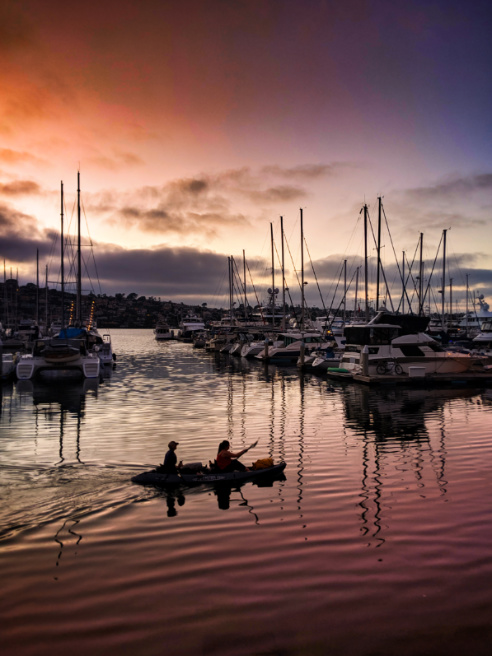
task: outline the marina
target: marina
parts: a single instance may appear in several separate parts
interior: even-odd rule
[[[361,655],[488,653],[492,604],[491,441],[492,385],[415,387],[391,385],[370,386],[314,375],[295,366],[281,366],[198,348],[181,341],[156,342],[153,330],[113,329],[110,336],[118,357],[115,368],[105,368],[103,378],[61,385],[27,380],[2,384],[0,432],[2,502],[0,521],[2,646],[7,653],[25,654],[88,653],[191,654],[349,654]],[[178,442],[178,459],[208,463],[225,437],[237,450],[259,440],[243,464],[265,457],[287,464],[280,478],[214,485],[160,487],[134,484],[131,479],[161,463],[170,440]]]

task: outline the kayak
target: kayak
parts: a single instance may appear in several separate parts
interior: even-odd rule
[[[177,485],[181,484],[190,485],[229,482],[237,482],[277,475],[284,471],[286,465],[285,461],[267,468],[245,471],[222,472],[218,471],[213,471],[208,468],[204,468],[198,471],[182,471],[179,475],[162,473],[157,468],[151,471],[143,472],[131,478],[132,482],[144,485]]]

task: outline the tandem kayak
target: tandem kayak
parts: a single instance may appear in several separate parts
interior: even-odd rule
[[[131,478],[132,482],[144,485],[177,485],[181,484],[190,485],[229,482],[240,482],[280,474],[286,467],[286,462],[282,462],[267,468],[245,471],[223,472],[217,471],[213,471],[208,468],[203,468],[203,470],[188,473],[183,472],[178,475],[161,473],[156,469],[138,474]]]

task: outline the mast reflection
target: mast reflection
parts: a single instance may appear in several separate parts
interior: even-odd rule
[[[80,382],[76,382],[66,385],[44,385],[40,383],[29,381],[18,381],[16,387],[19,397],[32,397],[34,407],[36,431],[39,431],[41,418],[49,422],[54,422],[57,417],[59,421],[59,447],[58,451],[59,461],[55,464],[59,465],[64,463],[66,459],[64,454],[67,417],[75,418],[75,460],[81,464],[81,432],[86,406],[86,397],[88,393],[94,393],[97,397],[98,387],[98,380],[86,379]]]
[[[58,568],[61,562],[61,560],[65,546],[65,542],[72,539],[72,537],[75,538],[75,547],[78,546],[82,539],[82,535],[77,533],[74,529],[79,523],[80,519],[66,519],[62,525],[56,533],[54,537],[54,541],[60,546],[57,556],[55,566]],[[68,538],[64,541],[61,536],[65,528],[71,522],[71,526],[67,530],[68,534],[69,534]],[[53,579],[58,580],[57,575]],[[75,556],[77,553],[75,551]]]
[[[477,393],[472,389],[437,389],[373,388],[357,385],[343,387],[342,397],[344,405],[346,426],[362,436],[362,458],[360,503],[362,527],[362,534],[375,541],[378,547],[385,542],[381,535],[382,525],[382,503],[383,480],[382,464],[388,455],[395,452],[395,445],[399,445],[406,465],[410,462],[418,487],[425,488],[424,475],[425,454],[430,453],[430,464],[441,493],[445,495],[447,482],[445,474],[446,459],[445,406],[453,399],[473,396]],[[439,437],[431,439],[427,425],[427,419],[439,417]]]

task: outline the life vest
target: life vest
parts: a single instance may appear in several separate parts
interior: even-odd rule
[[[224,469],[231,464],[232,460],[230,457],[222,455],[225,451],[221,451],[221,452],[217,454],[216,461],[217,465],[220,469]]]

